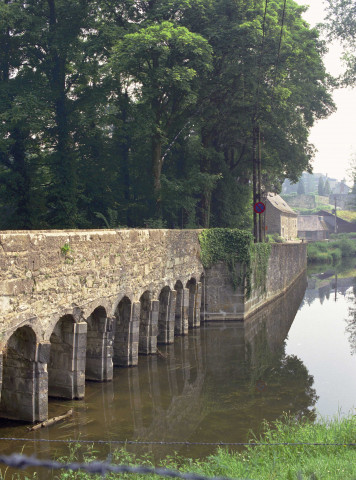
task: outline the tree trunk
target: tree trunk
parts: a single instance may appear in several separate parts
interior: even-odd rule
[[[212,190],[205,188],[205,190],[201,193],[200,206],[199,223],[205,228],[210,228],[211,203],[212,197]],[[211,173],[211,164],[210,160],[205,155],[200,158],[200,172],[206,172]],[[202,135],[202,144],[204,148],[210,148],[210,135]]]
[[[128,132],[129,104],[130,100],[127,92],[123,95],[119,94],[120,101],[119,105],[121,113],[121,119],[123,126],[117,140],[117,146],[120,156],[120,167],[119,190],[122,188],[124,205],[125,205],[125,211],[121,214],[122,221],[128,226],[132,226],[131,223],[129,207],[130,201],[130,182],[129,157],[130,138]]]
[[[53,168],[54,180],[54,188],[52,200],[53,209],[51,215],[51,222],[53,226],[72,228],[77,227],[77,186],[75,158],[73,154],[73,150],[70,139],[65,79],[65,70],[67,61],[65,53],[61,52],[57,43],[57,30],[59,21],[56,14],[55,0],[48,0],[49,12],[49,56],[51,60],[51,67],[48,73],[49,80],[55,112],[56,152],[54,156]]]
[[[161,190],[161,182],[162,160],[162,142],[160,134],[155,134],[152,139],[152,160],[154,187],[154,196],[156,204],[156,209],[155,214],[158,218],[162,218],[162,213]]]
[[[212,194],[211,190],[205,190],[202,194],[201,202],[201,206],[202,212],[201,211],[202,224],[203,228],[210,228],[210,222],[211,202]]]
[[[13,142],[10,149],[10,153],[13,158],[13,171],[17,176],[16,188],[18,195],[16,201],[16,216],[15,220],[16,224],[16,228],[25,229],[31,229],[33,226],[31,220],[31,187],[30,174],[26,160],[26,142],[29,132],[19,128],[14,128],[10,135]]]

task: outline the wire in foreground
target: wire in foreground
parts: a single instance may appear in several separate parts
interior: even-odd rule
[[[227,446],[244,446],[248,447],[269,446],[332,446],[355,447],[356,443],[336,443],[314,442],[267,442],[200,442],[178,441],[158,441],[122,440],[103,440],[65,439],[22,438],[18,437],[19,438],[3,437],[0,441],[12,441],[31,442],[35,443],[39,442],[50,443],[63,443],[70,444],[74,443],[85,444],[96,444],[119,445],[180,445],[189,447],[190,446],[218,446],[222,447]]]
[[[23,469],[33,467],[37,468],[42,467],[49,469],[60,470],[62,469],[76,471],[82,470],[90,474],[99,474],[104,476],[108,473],[152,474],[166,477],[177,478],[184,480],[233,480],[225,477],[206,477],[202,475],[191,473],[185,473],[164,468],[159,468],[142,466],[115,465],[105,462],[95,461],[87,463],[62,463],[57,461],[47,460],[42,460],[34,457],[30,457],[20,454],[13,454],[8,456],[4,455],[0,455],[0,463],[12,468]]]

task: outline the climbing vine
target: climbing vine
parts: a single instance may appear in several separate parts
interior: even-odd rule
[[[264,293],[266,290],[266,281],[268,265],[268,261],[270,256],[271,249],[271,245],[267,243],[257,243],[252,245],[251,252],[251,260],[254,282],[254,288],[261,288]]]
[[[216,228],[202,231],[199,236],[201,251],[201,260],[204,267],[209,268],[220,260],[228,266],[230,272],[232,284],[235,290],[240,285],[244,285],[247,298],[251,296],[251,288],[252,276],[256,288],[261,287],[265,290],[266,286],[266,277],[271,246],[268,244],[254,244],[252,234],[248,232],[235,229]],[[240,266],[238,274],[236,267],[238,264]]]

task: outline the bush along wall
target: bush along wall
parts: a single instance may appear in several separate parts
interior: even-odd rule
[[[209,268],[216,263],[220,261],[224,262],[228,267],[231,275],[231,281],[235,291],[238,286],[244,286],[244,292],[248,299],[251,295],[252,283],[252,277],[254,280],[254,288],[261,288],[264,292],[266,289],[266,278],[271,246],[265,243],[254,243],[252,234],[248,232],[236,229],[215,228],[204,230],[200,233],[199,238],[201,249],[201,260],[204,268]],[[237,272],[237,265],[241,266]]]

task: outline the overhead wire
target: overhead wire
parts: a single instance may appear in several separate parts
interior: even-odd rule
[[[190,447],[191,446],[246,446],[250,447],[265,446],[331,446],[356,447],[356,443],[331,443],[321,442],[221,442],[202,442],[180,441],[161,441],[120,440],[86,440],[80,439],[76,440],[72,439],[52,439],[20,438],[2,437],[0,441],[12,441],[48,443],[85,444],[124,445],[178,445]]]
[[[284,0],[283,10],[282,13],[281,26],[279,40],[277,54],[277,56],[275,64],[275,69],[273,85],[272,98],[272,104],[274,103],[276,86],[277,86],[277,79],[279,63],[281,50],[283,36],[285,19],[286,13],[286,6],[287,0]]]

